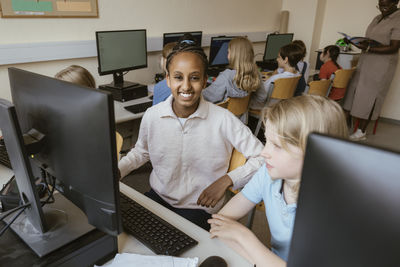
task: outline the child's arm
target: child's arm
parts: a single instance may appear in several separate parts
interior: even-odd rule
[[[250,210],[254,208],[256,204],[247,199],[241,192],[238,193],[217,213],[234,220],[237,220],[245,216]]]
[[[254,264],[258,267],[269,266],[286,266],[286,263],[279,257],[272,252],[260,242],[258,238],[248,228],[236,221],[219,214],[214,214],[212,219],[208,220],[211,225],[211,238],[217,237],[253,264]]]
[[[227,89],[226,88],[228,82],[223,72],[221,72],[213,83],[212,83],[206,88],[202,91],[202,94],[205,100],[215,103],[222,102],[224,99],[225,93]]]
[[[147,141],[148,139],[148,124],[151,120],[149,116],[148,112],[145,112],[141,122],[138,139],[135,145],[126,156],[119,161],[118,166],[120,173],[120,178],[124,177],[132,171],[146,163],[149,159],[148,145]]]

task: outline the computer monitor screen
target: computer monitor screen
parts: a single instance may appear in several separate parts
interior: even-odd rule
[[[43,168],[46,173],[56,178],[56,189],[66,198],[82,210],[87,217],[86,221],[104,232],[115,236],[122,231],[119,212],[119,192],[117,158],[116,154],[114,109],[112,97],[108,93],[22,70],[14,68],[9,68],[9,75],[12,97],[16,112],[15,118],[7,123],[0,126],[2,130],[14,133],[3,136],[5,141],[21,194],[27,196],[26,201],[31,202],[36,200],[28,197],[32,194],[23,192],[25,187],[32,191],[33,178],[29,171],[22,170]],[[22,139],[21,135],[33,129],[44,135],[43,143],[40,143],[40,151],[34,155],[34,159],[25,164],[18,161],[22,158],[29,158],[24,147],[18,147],[15,138]],[[52,230],[52,224],[55,220],[46,218],[45,214],[40,226],[33,225],[43,231]],[[69,214],[65,211],[66,221],[73,222],[76,214]],[[28,221],[37,221],[37,215],[45,213],[39,210],[32,217],[28,216]],[[20,127],[20,132],[14,130],[16,126]],[[58,240],[57,236],[52,236],[51,240]],[[30,210],[35,208],[32,204]],[[67,233],[61,233],[64,237]]]
[[[278,56],[279,51],[281,47],[286,45],[292,42],[293,38],[293,33],[289,33],[285,34],[270,34],[267,36],[265,49],[263,61],[271,60],[275,60]]]
[[[168,43],[174,42],[178,42],[181,37],[186,33],[190,33],[196,42],[197,45],[200,46],[202,45],[202,31],[193,31],[191,32],[182,32],[168,33],[164,33],[163,36],[163,47]]]
[[[314,134],[308,138],[293,235],[288,261],[288,266],[292,267],[313,266],[398,266],[400,259],[399,247],[400,233],[400,178],[399,174],[400,154],[386,150],[376,148],[361,144],[320,135]]]
[[[236,37],[230,36],[222,36],[220,37],[212,37],[211,39],[210,48],[209,65],[212,66],[225,66],[229,64],[228,57],[228,46],[230,41]]]
[[[125,30],[121,31],[96,31],[96,38],[98,61],[98,71],[100,75],[113,74],[114,81],[114,85],[121,85],[118,87],[123,87],[123,72],[147,67],[147,51],[146,30]]]

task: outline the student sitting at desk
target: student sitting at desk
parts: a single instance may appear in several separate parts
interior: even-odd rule
[[[302,169],[308,133],[314,132],[323,133],[344,138],[348,136],[348,132],[344,114],[342,109],[336,102],[320,96],[304,95],[281,101],[269,108],[264,120],[266,124],[265,136],[267,141],[261,155],[264,159],[265,163],[245,186],[242,191],[232,198],[209,222],[211,226],[211,237],[218,237],[225,241],[234,249],[258,267],[267,266],[283,266],[288,256],[295,216]],[[272,238],[271,242],[273,255],[248,228],[236,221],[244,216],[262,200],[265,204],[265,210]]]
[[[166,100],[171,94],[171,90],[168,86],[165,78],[163,80],[157,83],[154,87],[153,105],[155,105],[161,102]],[[164,73],[166,73],[166,61],[168,56],[172,51],[173,47],[178,43],[174,42],[170,42],[172,43],[168,43],[163,47],[161,60],[160,64],[162,69],[163,69]]]
[[[264,87],[260,87],[251,97],[250,106],[251,109],[259,110],[263,109],[268,96],[268,92],[271,88],[270,87],[273,82],[278,79],[283,78],[295,77],[300,75],[296,68],[297,63],[301,60],[303,55],[303,50],[297,45],[293,44],[289,44],[282,47],[279,52],[277,60],[278,66],[277,73],[271,76],[268,80],[264,82]]]
[[[326,79],[330,79],[333,73],[334,74],[338,69],[342,69],[342,67],[337,63],[337,59],[340,53],[340,50],[338,46],[334,45],[330,45],[326,47],[325,47],[323,51],[320,55],[320,60],[325,63],[321,66],[319,74],[319,79],[322,80]],[[339,100],[343,98],[345,94],[346,88],[338,88],[332,87],[328,97],[334,100]]]
[[[94,79],[90,72],[86,69],[78,65],[72,65],[58,72],[55,76],[55,78],[69,82],[83,86],[85,86],[91,88],[96,88],[95,80]]]
[[[166,79],[172,95],[165,101],[146,110],[141,122],[138,140],[135,146],[119,163],[121,178],[150,160],[153,167],[150,178],[151,191],[144,194],[205,229],[209,229],[208,218],[222,207],[226,189],[233,185],[235,189],[244,186],[251,177],[262,164],[262,160],[259,155],[262,149],[262,143],[253,136],[250,130],[237,118],[229,111],[204,100],[201,93],[207,83],[207,58],[202,48],[196,45],[192,39],[182,39],[168,57],[166,65],[167,72]],[[227,174],[233,148],[237,149],[248,159],[245,165]]]
[[[228,97],[239,98],[245,97],[250,93],[255,91],[261,87],[263,87],[258,69],[254,61],[254,52],[252,44],[246,37],[238,37],[230,40],[228,47],[228,54],[229,68],[219,74],[215,81],[202,92],[204,99],[214,103],[225,101]]]
[[[307,82],[309,75],[309,62],[308,62],[304,60],[306,56],[307,52],[306,46],[302,40],[295,40],[291,42],[293,43],[292,44],[298,45],[303,51],[302,55],[302,59],[297,63],[297,69],[302,76],[298,83],[297,88],[296,86],[295,96],[297,96],[302,95],[305,90],[307,83]]]

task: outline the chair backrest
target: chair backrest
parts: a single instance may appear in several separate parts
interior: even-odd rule
[[[301,77],[300,74],[299,76],[286,78],[282,78],[275,80],[270,97],[270,98],[277,99],[287,99],[294,96],[295,91],[298,83]]]
[[[121,135],[117,132],[116,133],[116,139],[117,155],[119,161],[120,153],[120,152],[122,148],[123,143],[123,139]]]
[[[340,69],[335,72],[335,77],[334,77],[332,86],[336,88],[347,88],[347,86],[356,68],[354,67],[350,69]]]
[[[242,153],[235,149],[233,149],[229,167],[228,172],[232,171],[238,167],[239,167],[245,164],[246,160]]]
[[[245,113],[248,109],[250,99],[250,95],[252,94],[248,94],[248,96],[241,98],[229,98],[229,97],[224,101],[216,104],[219,106],[227,109],[233,113],[234,115],[239,116]]]
[[[251,94],[249,92],[248,96],[241,98],[229,98],[228,105],[227,109],[233,113],[234,115],[239,116],[247,112],[249,104]]]
[[[327,80],[323,80],[313,81],[309,83],[309,88],[307,94],[317,95],[324,96],[328,96],[332,81],[329,79],[325,79]]]
[[[232,171],[237,168],[245,164],[246,163],[246,159],[244,156],[244,155],[234,148],[232,152],[232,153],[228,170],[228,172]],[[234,190],[231,188],[229,188],[230,191],[236,194],[240,191],[238,190]]]

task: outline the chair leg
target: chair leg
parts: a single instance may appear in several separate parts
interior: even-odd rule
[[[377,134],[376,133],[377,128],[378,124],[379,116],[375,122],[373,131],[373,135]]]
[[[262,121],[261,117],[260,117],[257,124],[256,129],[254,133],[255,136],[257,137],[260,130],[261,129]]]
[[[246,225],[247,228],[251,229],[252,227],[253,222],[255,214],[256,208],[255,206],[249,213],[248,218]]]

